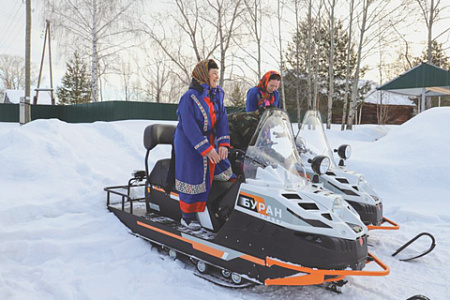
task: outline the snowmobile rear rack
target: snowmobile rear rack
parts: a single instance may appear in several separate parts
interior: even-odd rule
[[[384,217],[381,222],[380,225],[367,225],[368,230],[397,230],[401,227],[398,224],[389,219],[385,217]],[[392,225],[393,226],[383,226],[384,223],[388,223]]]
[[[420,237],[425,235],[430,237],[432,242],[428,250],[420,254],[409,258],[401,259],[399,260],[402,261],[408,261],[422,257],[429,253],[434,249],[436,245],[434,236],[429,233],[425,232],[419,234],[399,248],[396,252],[391,255],[394,256],[396,255],[414,242]]]
[[[128,202],[130,203],[130,213],[133,214],[133,201],[145,200],[145,198],[135,198],[131,197],[130,192],[131,187],[138,187],[146,185],[141,183],[145,178],[145,171],[133,171],[133,177],[129,180],[127,185],[117,186],[105,187],[104,189],[107,193],[107,206],[111,205],[110,204],[110,193],[115,194],[121,197],[122,211],[125,211],[125,203]],[[118,191],[120,190],[126,190],[126,193]]]
[[[383,270],[379,271],[347,270],[328,270],[304,267],[296,264],[280,261],[280,260],[268,257],[266,259],[266,264],[270,267],[274,265],[289,269],[300,271],[302,273],[298,276],[293,276],[282,278],[269,279],[265,280],[265,285],[286,285],[293,286],[312,285],[321,284],[327,282],[335,282],[341,280],[347,276],[387,276],[390,272],[389,267],[371,253],[368,253],[367,263],[374,261]]]

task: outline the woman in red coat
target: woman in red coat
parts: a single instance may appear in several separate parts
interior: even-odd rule
[[[200,61],[192,71],[192,80],[189,89],[181,98],[177,109],[178,121],[174,139],[175,157],[175,186],[180,196],[180,206],[183,216],[181,223],[186,226],[196,229],[200,227],[196,220],[196,213],[204,211],[207,200],[213,180],[227,181],[234,176],[227,158],[230,141],[227,114],[223,101],[224,97],[224,92],[218,84],[219,77],[217,64],[212,59]]]

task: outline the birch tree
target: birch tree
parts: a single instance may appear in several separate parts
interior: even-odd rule
[[[420,9],[421,15],[425,22],[427,30],[427,57],[426,61],[429,63],[434,64],[433,51],[433,43],[437,43],[436,41],[438,37],[442,36],[444,33],[449,31],[450,27],[434,37],[433,36],[433,27],[437,21],[441,20],[441,12],[444,7],[442,5],[441,0],[415,0],[418,5]],[[431,97],[426,97],[426,107],[423,103],[421,111],[423,108],[427,109],[431,107]]]
[[[312,107],[312,68],[313,46],[313,25],[312,10],[313,4],[312,0],[308,0],[308,9],[307,18],[308,22],[307,47],[307,58],[306,56],[307,64],[307,109],[311,109]]]
[[[100,64],[109,56],[123,50],[128,41],[125,37],[129,33],[133,32],[131,11],[133,6],[137,4],[137,1],[129,0],[110,0],[106,1],[96,0],[44,0],[45,6],[45,16],[52,22],[54,31],[59,38],[60,44],[72,50],[71,53],[78,51],[81,56],[90,57],[91,65],[91,89],[92,101],[96,103],[99,99]]]
[[[345,84],[344,97],[343,110],[341,126],[341,130],[344,130],[346,122],[347,117],[348,99],[350,84],[350,52],[352,41],[353,18],[354,10],[354,0],[350,0],[349,13],[348,32],[349,42],[347,46],[346,63],[346,73]]]
[[[359,30],[359,35],[357,45],[358,49],[357,54],[356,68],[353,74],[351,90],[351,97],[347,121],[347,129],[351,130],[354,122],[359,94],[359,82],[362,68],[361,65],[363,57],[375,49],[378,44],[377,40],[368,39],[366,36],[374,26],[380,35],[390,35],[393,27],[391,23],[383,21],[393,19],[398,21],[395,22],[401,22],[402,18],[395,15],[402,13],[403,2],[398,3],[398,6],[394,6],[393,2],[389,0],[360,0],[360,11],[358,16],[359,20],[358,26]]]
[[[329,67],[329,86],[328,99],[327,120],[327,129],[331,129],[332,111],[333,100],[334,88],[334,34],[334,13],[336,5],[336,0],[328,0],[330,12],[329,11],[330,21],[330,44]]]
[[[242,40],[240,48],[244,53],[245,57],[241,58],[242,62],[253,71],[258,79],[262,77],[262,71],[261,67],[262,63],[262,39],[263,27],[262,23],[263,15],[262,0],[243,0],[246,8],[246,13],[242,15],[243,21],[247,30],[248,30],[249,34],[243,34],[242,37],[244,38],[248,38],[256,44],[249,49]],[[252,66],[249,61],[249,57],[251,61],[256,63],[256,71]]]
[[[432,50],[433,45],[432,44],[435,39],[433,36],[433,27],[435,23],[441,19],[440,13],[442,8],[441,0],[415,0],[420,9],[421,14],[423,19],[424,19],[427,30],[427,60],[429,63],[433,63]],[[450,27],[443,32],[439,34],[439,36],[446,32],[450,30]]]
[[[278,32],[279,52],[279,56],[280,54],[279,61],[279,65],[280,73],[283,74],[284,68],[285,70],[284,63],[283,49],[282,36],[281,27],[282,13],[283,7],[284,5],[281,0],[278,0],[277,5],[277,10],[278,28]],[[281,84],[281,100],[283,109],[287,110],[285,98],[285,94],[284,79],[282,79]]]
[[[211,28],[215,28],[218,37],[219,59],[220,66],[219,71],[220,72],[219,83],[223,88],[224,84],[226,67],[227,53],[230,48],[233,36],[236,30],[240,25],[238,19],[238,17],[243,13],[242,0],[235,0],[231,1],[227,0],[207,0],[209,7],[208,11],[215,11],[215,18],[211,18],[208,14],[205,19],[206,23],[210,24]]]

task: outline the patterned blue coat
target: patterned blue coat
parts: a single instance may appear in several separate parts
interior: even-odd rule
[[[206,200],[209,194],[212,178],[225,181],[232,177],[232,172],[228,159],[222,161],[215,166],[210,163],[206,155],[211,150],[220,146],[230,146],[227,112],[223,102],[224,92],[220,87],[210,90],[212,101],[208,95],[209,85],[193,85],[189,89],[181,98],[177,109],[178,123],[174,136],[175,158],[175,186],[180,194],[180,206],[183,212],[190,213],[204,211]]]
[[[258,103],[261,97],[261,91],[257,86],[250,88],[247,93],[246,106],[246,112],[253,112],[257,110],[260,107]],[[278,90],[277,90],[272,93],[274,97],[274,101],[271,105],[275,106],[279,109],[281,107],[281,103]]]

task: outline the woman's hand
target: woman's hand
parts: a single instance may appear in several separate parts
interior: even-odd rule
[[[220,160],[226,159],[228,155],[228,148],[226,147],[219,147],[219,152],[218,154],[220,158]]]
[[[213,164],[217,164],[221,159],[219,155],[215,149],[212,149],[211,151],[206,154],[206,155]],[[220,148],[219,151],[220,153]]]

